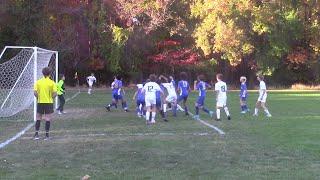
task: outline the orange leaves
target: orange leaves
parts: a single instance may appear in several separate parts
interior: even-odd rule
[[[301,47],[299,47],[297,48],[289,54],[288,53],[287,60],[288,62],[292,64],[305,64],[307,62],[308,58],[308,51]]]

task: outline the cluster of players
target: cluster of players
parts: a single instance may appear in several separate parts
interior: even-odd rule
[[[186,72],[180,72],[180,80],[176,85],[176,82],[172,76],[166,77],[162,75],[158,76],[151,74],[144,84],[137,84],[137,89],[133,97],[136,102],[136,112],[138,117],[145,117],[147,124],[154,124],[157,112],[161,115],[162,119],[167,122],[167,112],[171,109],[175,118],[177,115],[177,111],[179,110],[184,112],[186,116],[193,115],[193,119],[200,120],[199,114],[201,110],[208,114],[219,122],[221,119],[221,109],[225,112],[228,120],[231,120],[231,116],[227,104],[227,85],[223,80],[223,74],[216,74],[216,79],[217,81],[213,87],[205,81],[205,75],[199,75],[195,84],[195,88],[199,94],[196,102],[195,103],[195,116],[190,112],[187,103],[188,97],[191,89]],[[125,97],[125,93],[122,80],[120,76],[116,76],[111,84],[112,92],[112,102],[104,107],[109,111],[113,108],[117,108],[119,102],[121,102],[122,108],[127,112],[129,111]],[[262,108],[265,112],[267,117],[272,117],[266,106],[267,92],[266,85],[264,81],[264,77],[258,74],[257,79],[260,83],[259,90],[259,95],[253,115],[258,116],[259,109]],[[244,114],[249,112],[249,108],[247,106],[247,100],[248,94],[246,82],[246,77],[242,76],[240,78],[241,85],[240,92],[240,101],[241,113]],[[207,109],[205,105],[206,93],[208,88],[214,88],[216,95],[216,111],[214,112]],[[88,93],[91,95],[92,85],[96,80],[92,74],[93,77],[88,77],[87,79],[89,87]],[[181,107],[179,104],[182,102]]]

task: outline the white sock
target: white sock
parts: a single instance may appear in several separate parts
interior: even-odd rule
[[[150,112],[148,110],[146,113],[146,121],[149,121],[150,116]]]
[[[152,121],[155,121],[156,112],[152,112]]]
[[[258,108],[255,108],[254,114],[257,115],[258,115]]]
[[[264,110],[267,115],[271,114],[270,113],[266,107]]]
[[[217,119],[220,119],[220,109],[217,109],[216,111]]]
[[[228,108],[229,107],[224,107],[224,110],[227,116],[231,116],[230,115]]]
[[[167,110],[167,104],[163,104],[163,111],[166,112]]]

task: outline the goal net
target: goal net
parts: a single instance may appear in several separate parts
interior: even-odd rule
[[[51,78],[56,81],[57,79],[57,70],[58,52],[44,49],[36,47],[24,47],[6,46],[0,55],[0,120],[7,119],[16,119],[14,117],[18,117],[20,119],[28,121],[35,120],[36,109],[35,96],[34,98],[33,86],[36,80],[40,79],[42,76],[42,69],[45,67],[51,67],[53,71]]]

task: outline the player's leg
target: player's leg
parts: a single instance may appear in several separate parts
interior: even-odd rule
[[[159,112],[162,118],[165,122],[168,122],[167,118],[166,120],[166,115],[163,110],[163,103],[162,105],[161,99],[156,99],[156,108]]]
[[[53,104],[46,104],[45,107],[45,113],[43,117],[43,118],[45,121],[45,132],[46,130],[45,137],[46,135],[45,140],[47,140],[49,139],[49,134],[51,122],[51,116],[53,112]]]
[[[109,112],[111,108],[112,107],[118,108],[117,107],[118,99],[118,95],[114,94],[113,95],[112,102],[106,106],[105,107]]]
[[[189,113],[188,111],[187,102],[188,96],[187,96],[183,98],[183,104],[185,112],[185,116],[186,114],[188,117]]]
[[[42,117],[44,113],[43,107],[41,103],[40,105],[38,102],[37,107],[37,111],[36,118],[35,129],[34,140],[38,140],[39,138],[39,132],[41,123]]]
[[[258,112],[260,107],[261,107],[261,101],[258,100],[256,103],[256,107],[255,108],[253,116],[254,114],[254,116],[258,116]]]
[[[171,103],[172,105],[173,116],[176,117],[177,115],[177,101],[176,96],[172,101]]]
[[[269,111],[267,107],[266,106],[265,102],[261,102],[261,106],[264,110],[265,113],[267,117],[272,117],[272,116]]]
[[[63,114],[64,112],[65,99],[63,95],[59,95],[58,97],[59,101],[58,114]]]
[[[142,105],[140,101],[138,100],[136,100],[136,113],[138,117],[141,117],[141,111]]]
[[[92,88],[92,84],[89,84],[88,93],[89,94],[91,94]]]
[[[226,114],[228,120],[231,120],[231,116],[228,108],[225,104],[224,109],[224,110]]]
[[[155,122],[156,112],[157,108],[156,110],[156,104],[155,101],[153,105],[152,103],[151,110],[151,123],[154,124]]]
[[[127,103],[123,96],[122,95],[118,95],[120,96],[119,99],[121,100],[122,108],[127,112],[128,112],[128,108]]]
[[[217,103],[216,108],[216,120],[219,121],[221,120],[221,108]]]
[[[242,97],[240,97],[240,101],[241,113],[244,114],[246,113],[245,106],[245,104]]]

